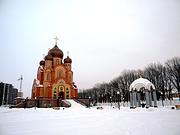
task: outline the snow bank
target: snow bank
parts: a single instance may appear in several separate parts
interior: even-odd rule
[[[73,108],[80,109],[84,108],[82,109],[86,108],[82,105],[78,103],[73,100],[65,100],[71,104],[71,107],[69,108],[72,108],[75,109]]]

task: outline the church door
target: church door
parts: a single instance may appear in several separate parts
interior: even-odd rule
[[[59,99],[64,99],[64,92],[62,91],[60,92],[59,93]]]
[[[64,86],[60,85],[59,88],[58,98],[60,99],[64,99]]]

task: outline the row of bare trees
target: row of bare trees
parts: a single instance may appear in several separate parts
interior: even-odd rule
[[[167,60],[164,64],[158,63],[154,63],[150,64],[142,70],[125,70],[121,73],[122,74],[108,83],[96,84],[93,88],[82,90],[79,93],[79,98],[89,98],[92,100],[100,102],[109,102],[110,100],[115,102],[116,101],[120,99],[122,101],[129,101],[129,88],[132,82],[136,79],[142,77],[147,79],[153,83],[154,84],[157,91],[158,99],[160,98],[165,99],[172,99],[172,95],[175,93],[180,93],[180,57],[174,57],[174,58]]]

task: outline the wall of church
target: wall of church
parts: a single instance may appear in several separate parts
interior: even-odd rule
[[[55,69],[55,80],[58,80],[62,78],[65,79],[66,77],[66,69],[65,68],[61,66],[57,66]]]
[[[53,60],[53,66],[55,67],[60,64],[62,64],[62,59],[60,58],[54,57]]]
[[[67,82],[72,83],[73,81],[72,72],[70,70],[67,74]]]
[[[50,68],[52,68],[52,61],[50,60],[46,60],[45,63],[45,69]]]

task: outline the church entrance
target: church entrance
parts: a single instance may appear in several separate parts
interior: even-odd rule
[[[59,93],[58,98],[60,99],[64,99],[64,92],[62,91],[60,92]]]

